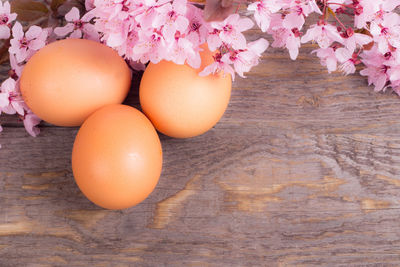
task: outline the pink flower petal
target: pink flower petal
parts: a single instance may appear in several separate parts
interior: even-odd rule
[[[25,49],[19,49],[17,53],[15,54],[16,56],[17,62],[20,63],[27,59],[29,54],[27,50]]]
[[[289,36],[286,42],[286,46],[289,52],[290,58],[293,60],[295,60],[297,57],[299,53],[300,42],[300,38],[297,38],[293,36]]]
[[[336,71],[337,67],[337,60],[335,58],[329,57],[327,58],[326,59],[326,64],[328,71],[329,72]]]
[[[243,34],[239,33],[241,34],[239,34],[234,37],[235,41],[232,43],[232,47],[235,49],[245,49],[246,45],[246,39]]]
[[[87,39],[91,40],[99,42],[98,41],[100,40],[100,36],[96,29],[94,25],[88,23],[83,26],[83,31],[85,35],[84,38]]]
[[[194,52],[196,53],[187,59],[187,64],[191,66],[193,68],[198,69],[201,65],[201,57],[199,53],[198,52]]]
[[[185,17],[183,16],[179,16],[176,20],[174,24],[176,25],[176,29],[182,33],[186,30],[189,24],[189,20]]]
[[[322,33],[321,27],[315,24],[313,25],[311,25],[309,29],[307,31],[301,38],[301,43],[306,43],[312,40],[315,40],[318,35],[319,37]]]
[[[79,20],[80,16],[78,8],[74,7],[65,15],[65,17],[66,21],[71,22],[73,22],[75,20]]]
[[[398,71],[393,71],[390,75],[390,80],[393,81],[400,80],[400,70],[396,70]]]
[[[175,40],[175,36],[176,30],[175,24],[165,24],[162,29],[162,33],[164,37],[167,41],[168,42],[173,42]]]
[[[361,45],[365,45],[373,41],[373,39],[369,36],[365,34],[358,33],[354,33],[355,39],[357,43]]]
[[[77,39],[82,38],[82,31],[79,29],[74,30],[71,34],[70,37],[71,38],[75,38]]]
[[[243,18],[245,19],[240,19],[237,27],[238,31],[243,32],[241,31],[245,31],[252,28],[254,25],[253,21],[252,20],[248,18]]]
[[[34,114],[33,113],[29,113],[27,114],[26,114],[23,122],[26,130],[31,136],[35,137],[40,133],[40,129],[36,126],[40,123],[41,119]]]
[[[10,78],[6,79],[1,85],[1,92],[5,93],[14,92],[16,91],[16,83],[14,79]]]
[[[209,76],[207,75],[212,74],[216,72],[217,70],[217,66],[219,65],[215,62],[213,62],[213,63],[205,67],[199,74],[199,76]]]
[[[13,54],[17,54],[18,53],[20,48],[19,49],[20,45],[19,40],[18,40],[14,38],[10,40],[10,45],[9,52]]]
[[[31,41],[29,47],[30,49],[35,50],[35,51],[40,49],[46,45],[44,44],[46,44],[44,40],[38,39],[34,39],[36,40]]]
[[[299,15],[295,13],[289,13],[289,14],[285,16],[284,20],[282,25],[286,28],[292,30],[290,29],[296,28],[301,29],[305,21],[304,16],[301,14]]]
[[[82,16],[81,21],[85,22],[89,22],[90,21],[95,17],[95,13],[90,11],[88,12]]]
[[[261,38],[257,40],[249,43],[248,46],[250,49],[258,55],[260,55],[268,48],[269,44],[269,43],[266,39],[262,38]]]
[[[11,22],[15,20],[17,18],[17,14],[16,13],[13,13],[9,14],[9,22]]]
[[[42,32],[43,31],[41,27],[34,25],[32,26],[31,26],[28,30],[25,35],[28,40],[32,40],[38,37],[39,37]]]
[[[0,25],[0,39],[8,39],[10,36],[10,28],[8,26],[4,25]]]
[[[370,33],[374,36],[376,36],[380,35],[381,31],[381,28],[375,23],[371,23],[370,28]]]
[[[393,11],[396,7],[400,5],[400,2],[397,0],[387,0],[385,1],[384,1],[383,5],[383,9],[388,12],[389,12]]]
[[[93,10],[91,9],[95,8],[95,3],[94,5],[95,0],[86,0],[85,3],[85,9],[88,10]]]
[[[73,31],[74,27],[75,26],[71,23],[66,24],[65,26],[61,27],[57,27],[54,29],[54,33],[59,36],[62,37],[66,36],[67,35],[71,32]]]
[[[338,61],[342,63],[345,62],[351,58],[352,54],[353,53],[348,50],[349,49],[343,48],[338,48],[335,52],[336,56],[338,60]]]
[[[240,19],[240,18],[239,14],[235,13],[230,15],[222,22],[226,25],[227,24],[236,24]],[[216,23],[218,23],[217,21]]]
[[[122,33],[119,32],[115,33],[111,33],[108,38],[106,44],[111,47],[115,47],[119,46],[123,44],[125,40],[122,35]]]
[[[222,45],[222,42],[218,35],[209,35],[209,37],[207,39],[208,46],[211,51],[215,51],[218,47]]]
[[[9,94],[7,93],[0,93],[0,111],[3,108],[7,107],[10,103],[9,102]]]
[[[184,14],[186,13],[187,5],[187,0],[174,0],[172,4],[173,9],[180,14]]]
[[[10,13],[11,9],[10,8],[10,3],[7,1],[5,1],[3,5],[3,9],[5,13]]]
[[[24,107],[22,103],[20,102],[22,101],[13,101],[10,103],[13,108],[19,115],[23,116],[25,113]]]
[[[1,111],[7,114],[12,115],[16,114],[16,112],[10,103],[9,105],[3,108],[1,108]]]
[[[386,75],[380,75],[379,77],[374,83],[375,86],[374,91],[381,91],[384,87],[387,81],[387,79]]]
[[[23,38],[24,36],[23,28],[21,24],[18,22],[16,22],[13,27],[12,30],[13,37],[14,39],[18,39],[18,40]]]

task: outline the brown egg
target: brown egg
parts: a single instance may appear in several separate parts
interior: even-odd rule
[[[162,167],[162,150],[160,141],[156,131],[150,121],[141,112],[130,106],[114,104],[104,107],[93,113],[82,125],[75,139],[72,154],[72,168],[76,183],[87,198],[99,206],[109,209],[124,209],[135,205],[144,200],[154,189],[159,179]]]
[[[172,137],[185,138],[196,136],[205,132],[211,128],[219,121],[227,107],[229,101],[231,90],[231,75],[221,73],[204,77],[197,74],[213,61],[212,54],[207,48],[201,53],[202,65],[199,69],[195,69],[187,65],[178,65],[172,62],[166,61],[162,61],[157,64],[150,63],[146,69],[143,75],[140,86],[140,103],[144,112],[152,122],[156,129],[162,133]]]
[[[24,100],[32,111],[43,120],[59,126],[79,126],[92,113],[100,107],[110,104],[122,103],[129,91],[131,79],[131,73],[125,61],[112,49],[97,42],[81,39],[67,39],[52,43],[39,50],[28,62],[23,70],[20,83],[21,92]]]

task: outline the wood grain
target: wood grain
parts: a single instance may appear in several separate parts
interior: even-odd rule
[[[236,78],[229,107],[221,121],[210,131],[199,137],[181,140],[160,135],[164,153],[163,173],[155,191],[141,205],[122,211],[104,210],[93,205],[80,193],[73,180],[70,164],[70,155],[77,128],[64,128],[43,124],[41,134],[36,138],[29,137],[15,117],[0,116],[4,130],[1,134],[0,171],[0,266],[400,266],[400,135],[400,102],[397,96],[389,92],[378,94],[368,87],[364,78],[357,75],[343,76],[337,73],[328,75],[326,71],[309,52],[314,48],[310,45],[303,48],[297,61],[291,61],[285,51],[271,48],[261,62],[245,79]],[[133,89],[126,103],[138,107],[137,88],[140,77],[135,75]],[[255,38],[259,33],[251,32],[249,38]]]

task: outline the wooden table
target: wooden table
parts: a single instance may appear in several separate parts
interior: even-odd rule
[[[310,45],[303,47],[297,61],[291,61],[285,50],[269,49],[258,66],[244,79],[239,78],[234,82],[231,102],[222,120],[210,131],[199,137],[182,140],[161,136],[164,154],[163,172],[156,190],[142,203],[130,209],[119,211],[104,210],[90,203],[80,192],[74,182],[70,164],[71,149],[78,128],[64,128],[43,124],[40,135],[36,138],[28,136],[21,123],[13,117],[0,116],[4,129],[0,136],[0,213],[0,266],[270,266],[400,266],[400,98],[392,93],[374,93],[364,77],[357,75],[343,76],[338,73],[329,75],[310,52],[314,48]],[[138,108],[138,84],[140,77],[136,75],[132,92],[126,102]],[[251,39],[258,34],[249,33]]]

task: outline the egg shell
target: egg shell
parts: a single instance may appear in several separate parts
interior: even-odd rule
[[[124,105],[110,105],[100,109],[92,114],[82,125],[77,135],[73,146],[72,157],[72,167],[75,180],[80,189],[87,198],[99,206],[108,209],[123,209],[136,205],[145,199],[154,189],[160,177],[162,166],[162,150],[160,141],[156,131],[151,123],[144,114],[132,107]]]
[[[27,63],[22,72],[20,83],[20,88],[24,101],[33,112],[42,119],[50,123],[60,126],[79,126],[92,113],[99,108],[111,104],[122,103],[126,97],[130,87],[131,79],[131,72],[125,61],[111,48],[94,41],[82,39],[66,39],[51,43],[38,51]]]
[[[230,75],[221,72],[217,74],[213,74],[203,77],[198,75],[205,67],[213,62],[213,55],[206,46],[204,50],[200,53],[202,62],[200,68],[195,69],[186,64],[180,65],[164,60],[156,64],[149,63],[143,75],[140,85],[139,93],[141,106],[143,111],[152,122],[156,129],[162,133],[169,136],[179,138],[186,138],[199,135],[207,131],[211,128],[219,121],[227,107],[230,98],[232,81]]]

